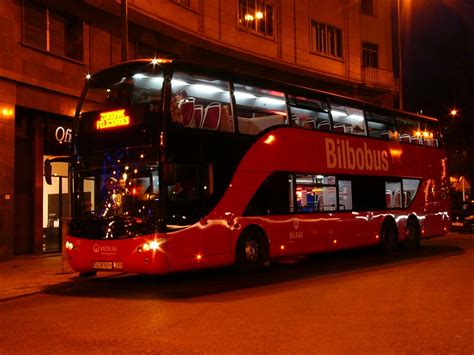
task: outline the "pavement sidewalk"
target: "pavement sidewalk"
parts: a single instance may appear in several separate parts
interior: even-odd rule
[[[19,256],[9,260],[0,262],[0,302],[24,296],[42,292],[48,286],[77,281],[79,273],[68,270],[64,271],[61,254],[45,255]]]

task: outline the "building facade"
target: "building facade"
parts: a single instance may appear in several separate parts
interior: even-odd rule
[[[86,74],[120,62],[122,37],[121,0],[8,0],[0,2],[0,37],[3,45],[0,49],[0,190],[0,260],[16,255],[60,251],[61,220],[68,215],[67,166],[57,167],[52,187],[43,183],[43,161],[48,157],[67,154],[67,144],[71,138],[71,120]],[[274,78],[366,100],[391,107],[399,92],[394,77],[392,47],[392,7],[387,0],[128,0],[128,59],[158,56],[193,60],[252,74]]]

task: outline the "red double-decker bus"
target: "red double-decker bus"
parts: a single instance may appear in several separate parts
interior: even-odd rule
[[[449,225],[449,205],[446,175],[446,160],[437,119],[382,108],[348,98],[294,85],[179,61],[165,60],[138,60],[117,65],[88,77],[75,116],[72,155],[66,159],[71,163],[72,216],[66,243],[67,257],[72,268],[83,274],[100,270],[155,274],[235,264],[244,270],[267,266],[270,260],[282,257],[374,245],[388,251],[400,245],[409,248],[419,247],[420,239],[444,235]]]

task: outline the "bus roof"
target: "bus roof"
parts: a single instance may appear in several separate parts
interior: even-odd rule
[[[230,78],[234,78],[237,73],[227,68],[219,66],[212,67],[196,62],[179,59],[137,59],[121,63],[101,70],[91,75],[88,81],[88,86],[92,88],[97,88],[102,87],[103,83],[118,82],[125,76],[130,76],[138,72],[153,74],[163,70],[166,67],[176,67],[181,69],[191,67],[202,69],[207,73],[218,72],[223,73]],[[321,95],[326,95],[333,98],[355,102],[365,106],[369,106],[373,108],[391,112],[395,114],[406,115],[427,120],[439,122],[439,120],[432,117],[393,108],[385,107],[366,101],[318,89],[313,87],[297,85],[287,82],[283,82],[265,77],[261,77],[244,73],[238,73],[239,77],[249,80],[255,80],[277,85],[306,91]]]

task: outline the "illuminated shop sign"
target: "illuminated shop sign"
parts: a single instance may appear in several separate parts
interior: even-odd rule
[[[99,130],[107,129],[116,127],[127,126],[130,124],[130,117],[126,113],[124,108],[119,110],[112,111],[100,113],[100,119],[96,123],[96,129]]]

